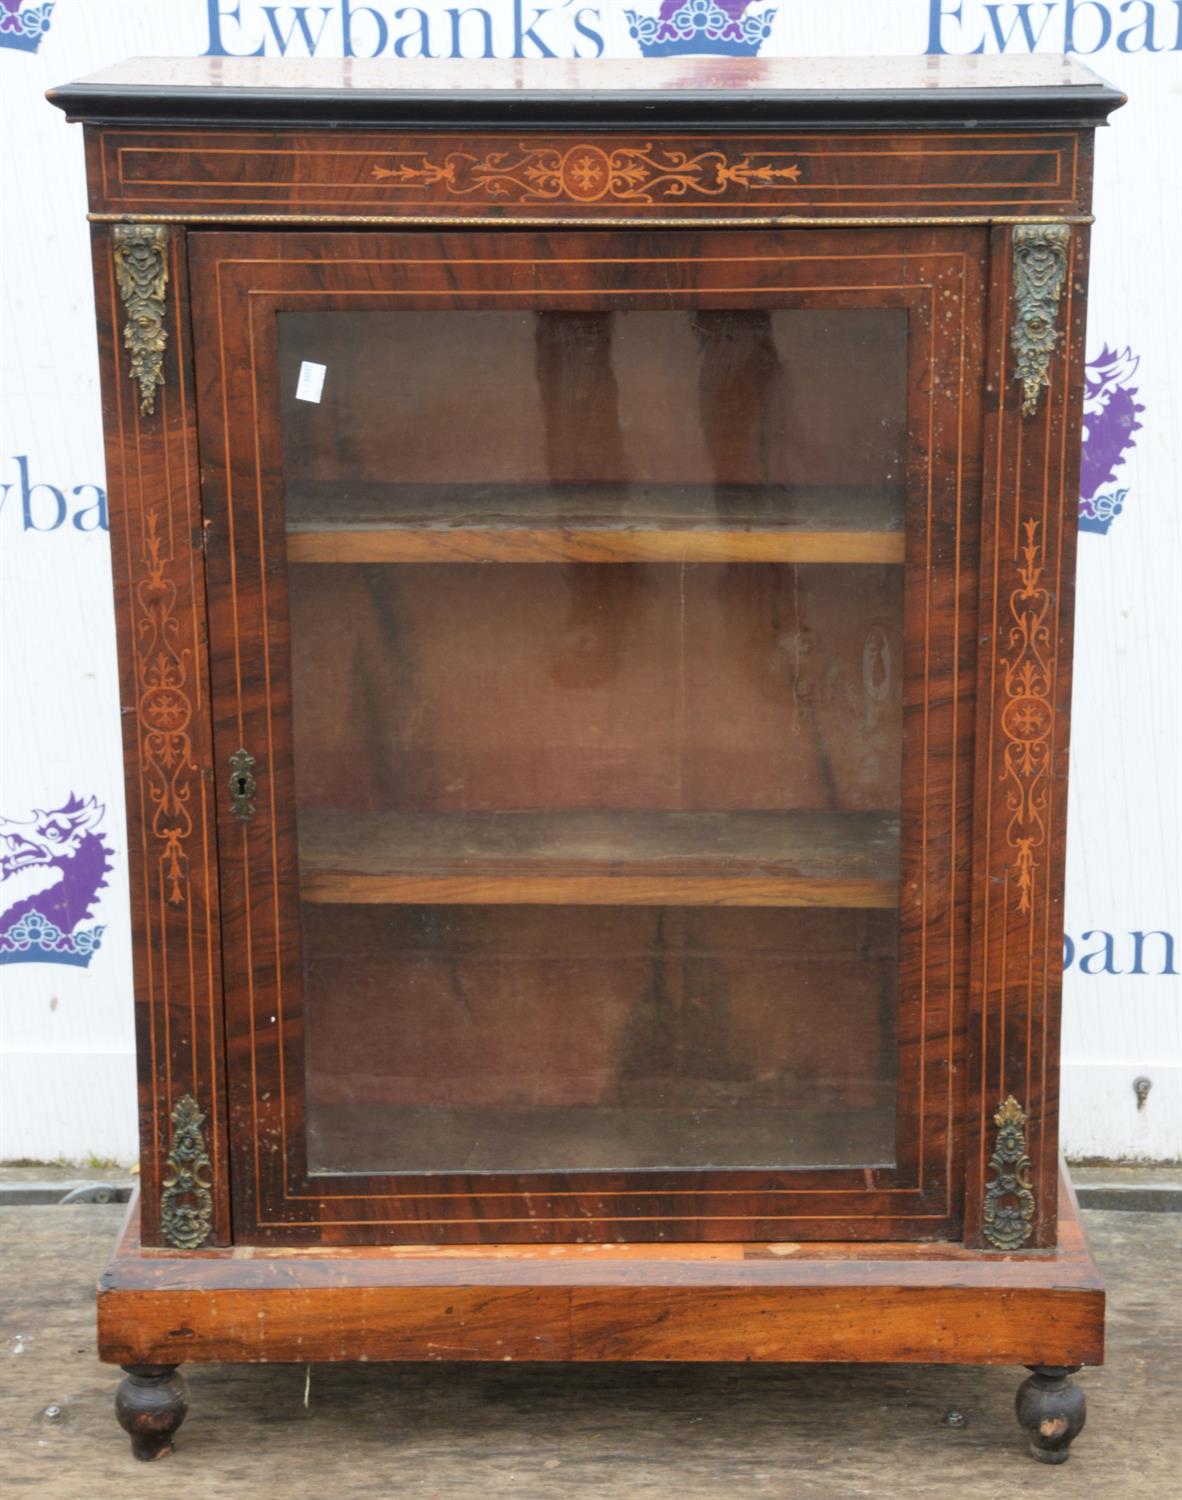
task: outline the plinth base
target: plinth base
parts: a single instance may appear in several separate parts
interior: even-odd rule
[[[1058,1462],[1082,1424],[1082,1395],[1067,1378],[1074,1369],[1103,1360],[1104,1291],[1085,1240],[1069,1184],[1063,1179],[1059,1244],[1054,1250],[1003,1254],[948,1244],[819,1243],[262,1249],[249,1246],[184,1254],[140,1247],[136,1201],[99,1289],[99,1357],[112,1363],[167,1372],[188,1362],[487,1361],[895,1362],[1026,1365],[1047,1373],[1026,1386],[1018,1416],[1055,1424],[1036,1456]],[[1046,1411],[1074,1402],[1069,1419]]]

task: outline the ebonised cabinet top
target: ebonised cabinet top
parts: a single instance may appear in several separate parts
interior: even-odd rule
[[[1102,124],[1126,96],[1068,57],[1024,56],[750,59],[683,58],[580,61],[459,61],[243,58],[132,59],[49,92],[48,98],[75,120],[150,125],[323,125],[532,129],[562,126],[641,130],[663,125],[741,128],[972,128],[982,125],[1059,128]]]

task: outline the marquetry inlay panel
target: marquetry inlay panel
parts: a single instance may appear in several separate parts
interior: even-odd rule
[[[589,136],[582,134],[405,135],[401,134],[246,131],[177,134],[106,129],[92,138],[96,172],[91,208],[98,213],[254,214],[307,219],[322,216],[369,218],[528,216],[604,217],[625,210],[636,219],[831,215],[838,218],[914,213],[936,216],[1033,214],[1070,215],[1085,212],[1091,158],[1076,135],[993,133],[971,137],[943,134]]]

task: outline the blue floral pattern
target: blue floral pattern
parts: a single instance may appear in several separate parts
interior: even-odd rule
[[[43,962],[48,955],[58,962],[86,968],[93,953],[99,949],[105,928],[102,924],[87,928],[79,928],[67,934],[37,910],[29,912],[10,928],[0,933],[0,965],[27,962]]]
[[[55,0],[43,0],[43,3],[21,8],[22,0],[0,0],[0,46],[17,50],[36,52],[44,35],[49,29],[51,16],[55,6]]]
[[[682,6],[666,18],[641,14],[630,9],[624,12],[632,39],[637,42],[643,55],[649,57],[706,54],[733,56],[754,56],[770,35],[777,10],[773,8],[739,17],[732,17],[713,0],[686,0]]]

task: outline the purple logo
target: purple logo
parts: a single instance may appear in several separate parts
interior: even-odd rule
[[[630,34],[646,58],[688,55],[754,56],[770,34],[777,11],[773,8],[746,15],[752,0],[663,0],[656,17],[625,9]]]
[[[1135,400],[1139,388],[1131,384],[1140,362],[1128,347],[1119,355],[1105,345],[1097,359],[1089,362],[1086,369],[1080,511],[1080,530],[1106,534],[1114,518],[1121,513],[1130,488],[1116,484],[1116,469],[1124,464],[1126,455],[1135,444],[1133,434],[1143,427],[1136,417],[1146,409]]]
[[[72,794],[62,806],[51,811],[34,810],[31,820],[19,821],[0,816],[0,964],[39,962],[85,967],[101,943],[104,925],[85,926],[111,869],[110,851],[99,828],[106,809],[92,797],[84,802]]]
[[[55,6],[55,0],[42,0],[42,3],[25,5],[23,0],[0,0],[0,46],[35,53],[50,25],[50,19]]]

